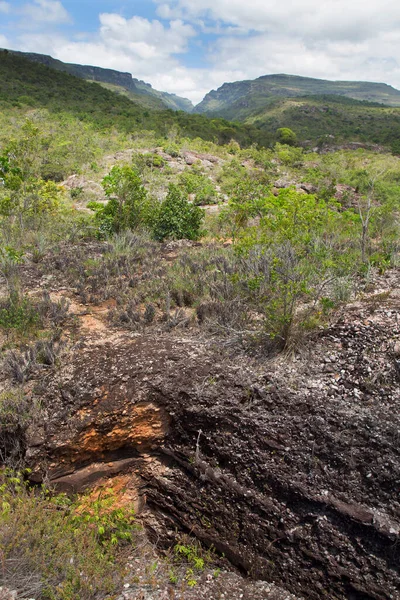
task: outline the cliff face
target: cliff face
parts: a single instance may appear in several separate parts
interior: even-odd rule
[[[400,508],[397,495],[400,476],[398,440],[400,399],[398,361],[394,341],[400,332],[396,317],[400,299],[396,293],[379,309],[373,297],[366,303],[359,303],[311,341],[298,360],[255,363],[244,357],[232,357],[202,341],[168,335],[131,337],[127,335],[86,339],[55,376],[50,373],[32,393],[40,396],[44,411],[27,432],[26,459],[36,483],[47,477],[62,490],[78,490],[105,477],[125,472],[138,479],[138,504],[153,536],[166,545],[173,542],[176,530],[190,532],[207,545],[213,545],[245,574],[279,584],[296,595],[318,600],[326,593],[337,599],[389,600],[396,597],[399,581]]]

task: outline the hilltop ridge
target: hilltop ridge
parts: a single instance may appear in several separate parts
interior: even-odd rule
[[[182,110],[186,112],[192,112],[193,106],[191,101],[178,95],[156,90],[148,83],[133,77],[131,73],[118,71],[113,69],[104,68],[96,66],[67,63],[47,55],[35,53],[10,50],[12,54],[21,56],[33,62],[39,63],[59,71],[65,72],[85,80],[96,82],[114,91],[127,96],[131,99],[149,108],[158,109],[162,109],[169,108],[173,110]]]
[[[219,88],[208,93],[202,101],[195,108],[196,112],[221,116],[225,118],[233,118],[244,119],[252,112],[263,107],[270,100],[274,98],[291,98],[309,96],[331,95],[349,98],[354,100],[378,103],[390,106],[400,106],[400,91],[387,84],[383,83],[344,81],[333,81],[286,74],[274,74],[262,76],[256,79],[225,83]]]

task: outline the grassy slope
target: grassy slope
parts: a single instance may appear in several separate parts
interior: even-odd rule
[[[124,87],[115,84],[104,82],[95,82],[100,86],[113,92],[121,95],[126,97],[133,102],[137,103],[145,109],[154,110],[165,110],[166,107],[162,100],[156,97],[148,95],[136,93],[131,91]]]
[[[153,89],[151,85],[132,77],[130,73],[125,73],[110,69],[105,69],[98,67],[65,63],[46,55],[31,53],[23,53],[11,51],[15,54],[24,57],[31,61],[43,64],[53,69],[68,73],[89,81],[94,81],[102,85],[129,97],[132,100],[150,109],[164,109],[169,108],[175,110],[183,110],[187,112],[191,112],[193,107],[192,103],[188,100],[175,95]]]
[[[329,135],[334,135],[336,140],[355,140],[385,144],[390,144],[400,137],[400,92],[384,84],[377,84],[358,82],[333,82],[290,76],[279,75],[260,78],[256,80],[225,84],[219,90],[210,93],[196,109],[207,114],[256,125],[260,130],[273,134],[277,128],[285,126],[293,129],[301,140],[311,140],[315,142],[320,138]],[[386,105],[377,103],[386,101]],[[399,106],[388,106],[397,103]]]
[[[257,142],[266,144],[269,140],[269,136],[248,125],[230,123],[222,119],[210,119],[202,115],[192,115],[181,111],[177,112],[170,110],[148,110],[126,97],[106,89],[95,83],[89,83],[77,77],[28,60],[24,57],[5,52],[0,52],[0,109],[5,110],[14,108],[33,107],[46,108],[54,113],[69,113],[85,122],[91,123],[100,129],[114,128],[126,132],[142,130],[153,130],[157,135],[164,136],[174,129],[189,137],[199,137],[224,143],[233,138],[245,145]]]
[[[400,138],[400,108],[385,107],[356,101],[349,99],[328,96],[326,97],[312,97],[293,99],[281,99],[271,103],[267,108],[256,111],[245,120],[247,122],[255,125],[264,131],[273,133],[278,128],[284,126],[292,128],[302,140],[308,139],[315,141],[328,135],[334,135],[336,141],[347,140],[355,140],[390,145]]]

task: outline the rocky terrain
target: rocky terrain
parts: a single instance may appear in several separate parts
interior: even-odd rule
[[[60,292],[71,300],[70,317],[75,312],[74,331],[59,368],[35,374],[24,386],[33,400],[40,400],[41,408],[26,434],[25,457],[34,483],[49,482],[62,492],[79,491],[105,481],[117,483],[122,476],[126,497],[134,503],[146,528],[147,542],[166,549],[176,541],[178,532],[185,532],[225,557],[222,575],[216,580],[205,570],[200,587],[185,592],[184,598],[287,598],[381,600],[398,598],[400,513],[399,494],[400,471],[399,450],[400,359],[398,314],[400,299],[398,288],[400,272],[395,270],[374,279],[352,304],[334,314],[329,325],[312,334],[293,354],[271,358],[247,356],[201,334],[198,330],[131,332],[111,328],[106,318],[111,306],[83,308],[65,288]],[[171,586],[157,587],[138,581],[133,564],[121,600],[181,598]],[[51,281],[51,295],[59,295],[61,282]],[[237,570],[237,574],[226,571],[226,560]]]
[[[0,600],[397,600],[399,596],[400,470],[399,211],[400,183],[398,108],[378,105],[376,94],[399,95],[384,85],[323,82],[285,75],[225,86],[207,98],[211,102],[233,101],[235,123],[160,107],[191,108],[176,97],[164,96],[127,74],[2,51],[0,65],[0,350]],[[272,85],[270,97],[265,107],[266,86]],[[298,85],[287,95],[287,84]]]

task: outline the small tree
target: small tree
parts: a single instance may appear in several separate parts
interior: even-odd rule
[[[382,177],[387,170],[385,167],[380,170],[372,173],[362,169],[358,174],[357,187],[362,194],[357,197],[357,206],[362,228],[361,235],[361,258],[363,263],[367,263],[367,259],[369,240],[369,231],[372,218],[376,209],[375,189],[377,181]]]
[[[298,193],[294,188],[280,189],[277,197],[270,193],[259,201],[260,224],[243,229],[237,240],[236,247],[237,252],[247,258],[256,252],[264,256],[269,265],[262,282],[266,290],[264,303],[265,327],[269,337],[284,348],[290,338],[295,324],[303,327],[311,314],[326,285],[334,278],[338,250],[335,246],[336,231],[345,225],[343,216],[316,196]],[[308,306],[310,312],[295,319],[300,302]]]
[[[278,128],[276,132],[277,136],[279,142],[283,144],[292,146],[296,145],[297,141],[297,137],[295,132],[293,132],[290,128],[284,127],[282,128]]]
[[[204,211],[188,201],[185,194],[174,184],[170,184],[168,193],[166,199],[162,202],[153,230],[154,236],[157,240],[162,241],[167,238],[178,239],[187,239],[194,240],[199,238],[201,234],[201,225],[204,218]]]
[[[134,229],[141,223],[146,221],[149,204],[146,191],[136,170],[128,166],[114,166],[110,172],[102,181],[102,185],[106,194],[109,199],[108,203],[103,207],[97,205],[92,207],[95,209],[102,228],[110,232],[118,232],[125,229]]]
[[[41,150],[45,142],[38,129],[29,120],[21,129],[22,134],[20,139],[12,141],[9,146],[0,157],[0,216],[9,217],[12,222],[18,220],[22,231],[29,219],[31,225],[35,222],[40,222],[44,216],[57,210],[60,206],[62,199],[62,190],[53,181],[44,181],[41,177]]]

